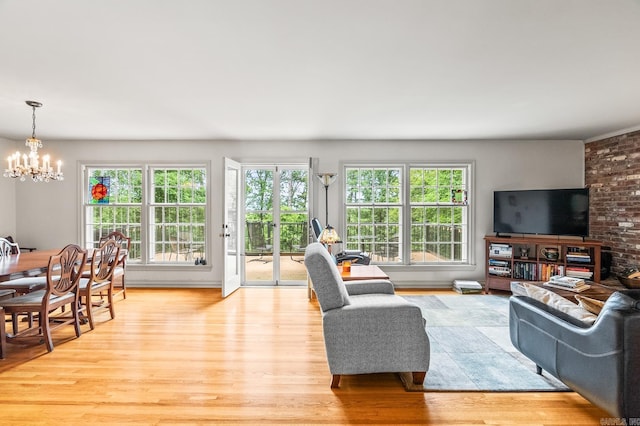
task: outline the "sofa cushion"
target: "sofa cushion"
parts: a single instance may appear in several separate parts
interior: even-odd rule
[[[640,291],[634,290],[625,290],[623,291],[618,291],[614,293],[608,298],[603,310],[612,310],[627,313],[632,313],[640,310]]]
[[[528,294],[527,290],[525,286],[525,283],[517,281],[512,281],[510,284],[510,289],[513,295],[522,296],[528,296]]]
[[[580,306],[551,291],[528,283],[523,283],[528,296],[541,302],[557,310],[567,314],[587,324],[592,324],[596,321],[597,316]]]
[[[596,315],[600,314],[601,311],[604,306],[605,302],[600,300],[595,299],[582,295],[575,295],[574,297],[578,302],[579,306]]]

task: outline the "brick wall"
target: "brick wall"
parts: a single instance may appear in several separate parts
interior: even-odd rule
[[[612,273],[615,274],[628,267],[640,267],[640,131],[634,132],[585,144],[585,183],[590,189],[590,237],[604,242],[605,246],[610,246],[612,254]]]

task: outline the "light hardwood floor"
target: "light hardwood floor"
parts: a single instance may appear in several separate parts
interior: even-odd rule
[[[574,393],[406,393],[394,373],[343,377],[340,389],[332,390],[324,352],[320,315],[317,303],[308,301],[305,288],[243,288],[228,298],[221,299],[220,290],[194,289],[128,289],[128,299],[116,303],[117,318],[111,322],[102,313],[93,332],[83,325],[83,335],[75,340],[71,327],[54,334],[55,351],[48,353],[43,345],[26,348],[9,344],[7,359],[0,361],[0,425],[54,424],[209,424],[232,423],[261,424],[411,424],[596,425],[610,416]],[[400,291],[399,294],[426,294],[434,292]]]

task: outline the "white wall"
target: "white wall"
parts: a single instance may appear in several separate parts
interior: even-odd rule
[[[14,179],[0,177],[0,237],[4,237],[10,235],[19,240],[19,236],[16,231],[16,191],[15,193],[16,183]],[[0,164],[0,174],[3,173],[8,164],[5,159],[17,149],[16,144],[12,141],[0,138],[0,156],[3,160]]]
[[[161,162],[210,160],[212,165],[211,188],[212,201],[211,224],[212,253],[208,256],[210,267],[187,270],[155,269],[140,270],[133,267],[128,271],[128,283],[142,285],[170,285],[179,283],[197,286],[219,286],[221,278],[221,243],[218,235],[222,217],[221,209],[223,160],[224,156],[239,160],[273,160],[318,158],[318,172],[339,172],[340,161],[367,160],[427,160],[432,161],[475,160],[475,196],[470,201],[475,217],[474,251],[475,265],[462,271],[439,267],[408,271],[404,268],[388,268],[389,275],[400,286],[433,286],[450,284],[454,278],[484,279],[484,235],[492,231],[493,190],[501,189],[582,187],[584,180],[584,147],[581,141],[299,141],[278,142],[258,141],[96,141],[82,142],[44,141],[44,149],[55,160],[63,158],[65,178],[63,182],[42,183],[16,182],[16,231],[23,245],[45,249],[59,247],[70,242],[79,242],[79,162],[84,161],[134,161],[138,159]],[[330,219],[340,227],[339,179],[329,190]],[[324,217],[324,188],[315,192],[315,216]]]

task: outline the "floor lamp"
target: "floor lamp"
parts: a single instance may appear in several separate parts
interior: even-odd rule
[[[316,175],[322,183],[325,189],[325,222],[326,226],[323,230],[319,238],[319,242],[326,245],[330,254],[331,252],[331,245],[337,243],[341,242],[340,238],[334,228],[329,224],[328,219],[328,189],[331,184],[336,180],[338,174],[332,173],[320,173]]]

